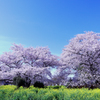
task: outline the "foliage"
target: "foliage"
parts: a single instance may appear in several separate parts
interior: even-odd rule
[[[24,84],[28,87],[32,84],[37,81],[41,81],[47,85],[66,85],[68,82],[68,75],[73,74],[74,72],[76,80],[72,80],[70,83],[71,86],[74,87],[87,85],[90,89],[95,88],[100,88],[100,33],[89,32],[85,32],[85,34],[81,34],[75,35],[77,36],[72,39],[71,39],[68,45],[66,45],[60,57],[51,54],[51,53],[47,47],[39,47],[35,48],[31,47],[25,48],[21,45],[14,44],[11,48],[12,51],[10,52],[6,52],[0,56],[0,78],[3,79],[14,80],[12,79],[18,75],[16,74],[20,74],[21,78],[25,79],[26,82],[26,80],[28,81]],[[51,68],[57,68],[57,73],[54,75],[51,74],[50,69]],[[24,82],[19,82],[20,84]],[[73,73],[72,70],[75,70]],[[16,84],[16,83],[17,82],[13,83]]]
[[[62,87],[62,86],[57,85],[55,86],[47,86],[47,88],[49,88],[50,90],[50,88],[54,89],[58,89]]]
[[[25,86],[25,80],[19,76],[18,77],[14,77],[13,80],[13,84],[17,86],[19,88],[21,86]]]
[[[100,35],[99,33],[89,32],[85,32],[85,34],[79,34],[75,36],[77,37],[74,37],[74,38],[70,40],[69,44],[65,46],[61,55],[61,60],[63,64],[63,67],[61,68],[71,68],[75,70],[76,70],[77,77],[75,77],[79,79],[79,81],[77,82],[72,82],[71,81],[72,85],[77,85],[79,84],[84,85],[85,83],[91,85],[99,85],[100,83]],[[97,81],[95,80],[98,80],[98,84],[94,83]]]
[[[5,54],[0,55],[0,79],[4,79],[13,80],[13,78],[17,76],[17,74],[21,74],[20,75],[24,80],[27,76],[29,81],[30,80],[31,80],[31,84],[34,84],[35,81],[39,81],[41,80],[45,82],[46,82],[50,83],[48,82],[52,79],[49,79],[53,76],[52,75],[50,71],[50,68],[60,66],[61,64],[59,60],[59,57],[51,54],[51,53],[47,47],[39,47],[35,48],[31,47],[25,48],[21,45],[13,44],[13,46],[11,48],[12,51],[8,52],[3,53]]]
[[[44,84],[42,82],[38,81],[37,80],[34,84],[34,87],[43,88],[44,88]]]
[[[55,73],[52,77],[52,81],[54,81],[54,82],[53,86],[54,84],[61,85],[65,85],[66,84],[68,80],[68,76],[72,73],[70,69],[67,68],[63,69],[62,67],[64,66],[59,66],[56,71],[56,75]],[[60,68],[60,67],[61,67],[62,68]]]
[[[31,86],[28,88],[24,88],[21,86],[20,88],[16,89],[17,87],[13,85],[12,86],[10,85],[6,85],[4,86],[0,86],[0,100],[75,100],[73,99],[78,100],[99,100],[100,96],[100,89],[89,90],[84,88],[80,89],[66,89],[63,85],[61,88],[57,89],[49,88],[51,89],[47,88],[46,89],[42,88],[36,88],[32,86]]]

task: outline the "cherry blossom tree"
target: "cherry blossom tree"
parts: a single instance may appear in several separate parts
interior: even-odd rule
[[[54,81],[54,84],[59,85],[66,85],[68,81],[69,76],[68,78],[68,76],[72,73],[72,70],[67,68],[66,69],[62,69],[62,66],[59,66],[56,71],[55,73],[57,73],[52,76],[52,80]]]
[[[51,66],[53,68],[61,65],[60,60],[59,62],[59,57],[51,54],[51,53],[47,47],[39,47],[35,48],[31,47],[25,48],[20,44],[21,45],[13,44],[13,46],[11,48],[12,51],[8,52],[6,52],[0,56],[0,73],[1,79],[7,79],[12,80],[16,75],[21,74],[19,75],[23,78],[26,78],[26,80],[31,80],[31,83],[33,83],[38,80],[40,80],[44,82],[45,81],[49,81],[52,76],[51,72],[50,71]]]
[[[99,33],[95,33],[91,31],[92,32],[85,32],[85,34],[79,34],[75,36],[77,37],[74,37],[74,38],[70,40],[69,44],[65,46],[61,55],[61,59],[64,66],[62,67],[65,68],[72,68],[78,72],[78,78],[80,81],[76,84],[93,83],[95,84],[96,81],[100,82],[100,35]]]

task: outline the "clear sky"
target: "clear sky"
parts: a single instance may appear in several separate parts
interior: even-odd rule
[[[75,36],[77,34],[84,33],[84,31],[89,31],[100,32],[100,0],[0,0],[0,54],[1,54],[6,51],[9,51],[9,49],[12,45],[14,43],[18,44],[22,44],[26,47],[31,47],[29,46],[37,47],[41,46],[45,47],[48,46],[49,50],[50,48],[51,53],[59,56],[62,52],[62,48],[63,49],[65,45],[67,45],[69,40]]]

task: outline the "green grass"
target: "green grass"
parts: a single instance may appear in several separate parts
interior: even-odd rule
[[[30,88],[26,88],[20,87],[18,90],[16,86],[12,85],[6,85],[4,86],[0,86],[0,100],[100,100],[100,89],[89,90],[85,88],[79,89],[68,89],[63,86],[59,87],[59,88],[56,86],[47,86],[49,87],[42,89],[44,88],[38,89],[40,88],[36,88],[32,86],[28,87]]]

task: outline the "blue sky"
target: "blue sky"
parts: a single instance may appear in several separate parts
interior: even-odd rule
[[[89,31],[100,32],[100,0],[0,0],[0,54],[1,54],[6,51],[9,51],[9,49],[12,45],[14,43],[18,44],[22,44],[26,47],[30,47],[31,46],[35,47],[40,46],[44,46],[42,47],[48,46],[50,49],[51,53],[59,56],[62,52],[62,48],[63,49],[65,45],[67,45],[69,40],[75,36],[77,34],[84,33],[84,31]]]
[[[46,47],[47,45],[50,49],[51,53],[59,56],[62,52],[62,48],[63,49],[65,45],[67,45],[69,40],[75,36],[77,34],[84,33],[84,31],[93,31],[99,33],[100,31],[100,0],[0,0],[0,54],[3,54],[3,52],[7,52],[12,45],[13,43],[25,45],[23,46],[27,47],[31,47],[29,46],[37,47],[41,46]]]

